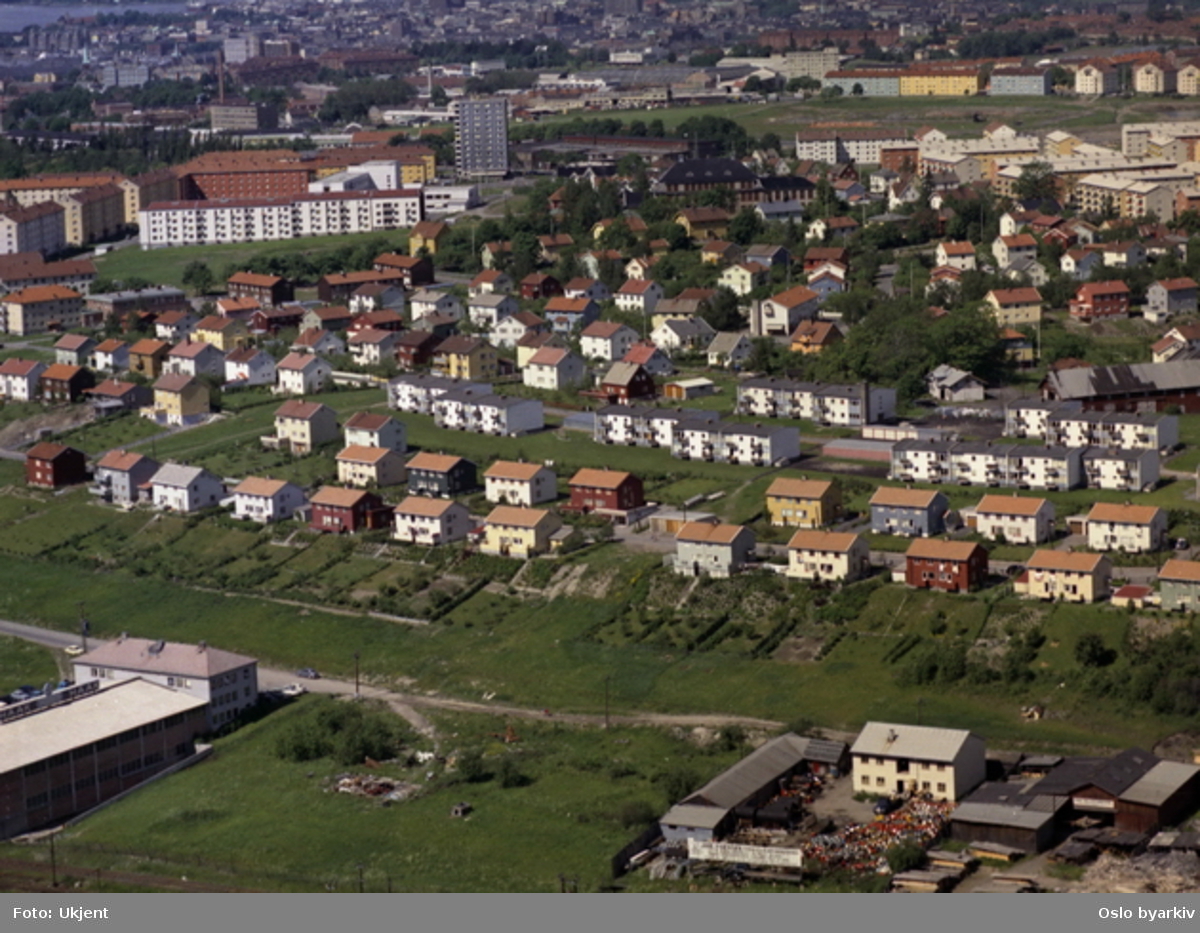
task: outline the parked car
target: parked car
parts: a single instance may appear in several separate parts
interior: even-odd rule
[[[876,801],[873,808],[873,812],[878,816],[888,815],[896,810],[903,804],[899,798],[885,797]]]
[[[69,657],[76,657],[85,653],[83,647],[77,644],[72,644],[63,649],[65,654]]]
[[[306,679],[319,679],[320,675],[316,670],[310,667],[306,667],[297,671],[297,676]]]
[[[297,683],[293,683],[287,685],[281,689],[280,693],[286,697],[295,697],[300,696],[308,692],[304,685]]]

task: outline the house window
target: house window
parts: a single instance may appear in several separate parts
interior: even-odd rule
[[[940,793],[946,793],[946,784],[943,782],[939,782],[937,785],[937,791]]]
[[[861,775],[861,784],[865,786],[870,784],[870,777],[867,775]]]
[[[880,776],[875,779],[876,786],[880,787],[885,786],[885,777]]]

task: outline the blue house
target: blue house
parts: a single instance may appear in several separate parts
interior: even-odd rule
[[[924,537],[940,534],[945,531],[945,516],[949,508],[948,500],[940,491],[893,487],[880,487],[870,500],[871,514],[871,528],[874,533]]]

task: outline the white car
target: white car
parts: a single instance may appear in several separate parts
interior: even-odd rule
[[[85,652],[83,647],[77,644],[72,644],[63,649],[65,654],[69,657],[77,657],[83,655]]]
[[[298,697],[308,692],[304,685],[297,683],[292,683],[282,688],[280,692],[283,696],[290,697]]]

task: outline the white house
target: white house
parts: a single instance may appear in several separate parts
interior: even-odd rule
[[[223,379],[225,355],[214,345],[200,342],[186,341],[177,345],[170,350],[164,363],[163,372],[197,377],[203,375],[210,375]]]
[[[152,501],[157,508],[184,513],[189,513],[218,505],[225,496],[225,486],[218,477],[203,468],[171,463],[161,466],[151,479]]]
[[[496,461],[484,472],[485,498],[492,503],[531,507],[544,502],[554,501],[558,496],[556,475],[549,467],[534,463],[511,461]]]
[[[586,368],[584,360],[569,350],[552,347],[544,347],[530,357],[522,374],[524,385],[532,388],[550,390],[560,390],[583,383],[586,378]]]
[[[361,366],[378,366],[390,361],[395,362],[395,349],[398,336],[397,332],[369,327],[357,331],[350,336],[348,342],[350,354],[356,363]]]
[[[585,358],[613,362],[622,358],[638,340],[638,335],[633,329],[622,323],[610,321],[596,321],[589,324],[580,334],[580,349]]]
[[[332,368],[328,362],[316,355],[293,352],[287,355],[277,366],[277,383],[276,391],[283,394],[303,395],[320,392],[332,377]]]
[[[651,340],[655,345],[668,354],[695,349],[708,346],[717,332],[703,318],[693,317],[684,319],[670,319],[664,321],[651,332]]]
[[[1120,551],[1139,553],[1162,550],[1167,544],[1167,516],[1164,510],[1155,506],[1125,505],[1113,503],[1095,503],[1088,513],[1086,523],[1088,548],[1098,551]]]
[[[528,335],[545,331],[549,329],[549,325],[544,319],[529,311],[518,311],[501,319],[494,327],[491,334],[491,341],[498,347],[504,349],[512,349],[516,347],[520,340]]]
[[[384,448],[403,454],[407,449],[405,425],[391,416],[370,412],[358,412],[351,416],[344,425],[345,446],[356,446]]]
[[[738,367],[748,359],[752,352],[752,345],[748,337],[742,333],[718,333],[709,344],[706,351],[708,365],[714,367],[724,367],[731,368]]]
[[[515,314],[521,309],[518,301],[511,294],[497,293],[486,293],[468,299],[467,310],[468,319],[476,328],[492,331],[505,318]]]
[[[464,309],[461,301],[454,295],[446,291],[440,290],[423,289],[414,293],[409,300],[409,309],[412,321],[416,324],[420,319],[435,315],[451,318],[456,321],[461,320],[464,315]]]
[[[275,359],[263,350],[253,347],[233,349],[226,355],[224,365],[224,376],[226,384],[233,383],[250,386],[259,385],[275,385],[277,378],[277,368]]]
[[[303,490],[295,484],[281,480],[257,477],[247,477],[232,490],[234,498],[234,517],[265,523],[287,520],[292,517],[296,511],[304,505],[306,500]]]
[[[964,730],[875,722],[867,722],[850,750],[854,790],[865,793],[889,795],[900,793],[927,793],[936,800],[952,801],[960,799],[980,784],[986,778],[986,746],[982,738]]]
[[[38,388],[41,375],[48,367],[40,361],[30,360],[13,357],[0,362],[0,397],[16,401],[31,401],[38,397]]]
[[[1055,511],[1053,503],[1046,499],[1017,496],[984,495],[976,507],[976,530],[982,537],[995,541],[1002,540],[1010,544],[1038,544],[1051,540],[1054,533]]]
[[[395,540],[421,545],[434,546],[464,539],[471,528],[469,511],[465,506],[451,499],[438,499],[420,496],[408,496],[395,507],[393,536]]]
[[[647,315],[652,314],[659,301],[663,300],[664,294],[662,286],[656,281],[649,279],[628,279],[614,295],[617,306],[622,310]]]
[[[751,336],[789,336],[796,328],[802,320],[815,318],[819,312],[820,295],[806,286],[800,285],[775,295],[771,298],[758,303],[751,311]]]

